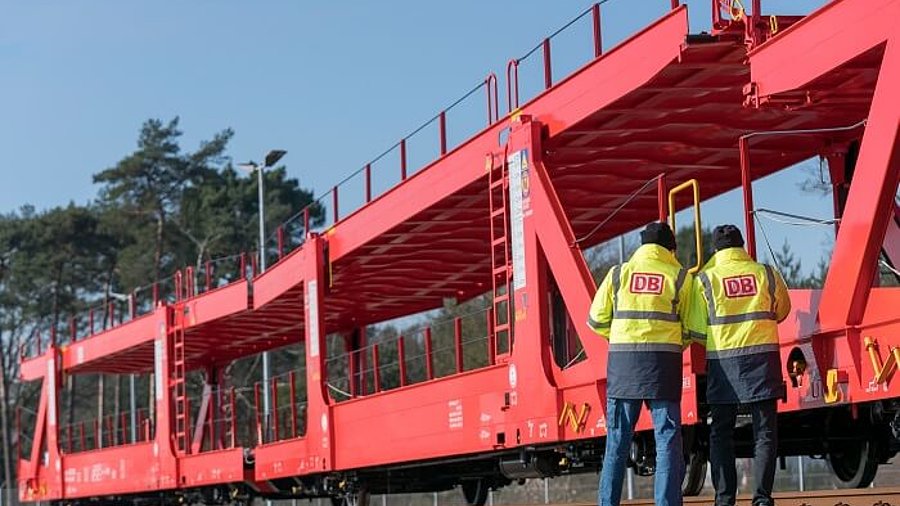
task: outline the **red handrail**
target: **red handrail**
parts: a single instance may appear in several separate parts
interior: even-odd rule
[[[548,37],[543,40],[542,45],[544,72],[544,79],[545,89],[549,89],[552,85],[552,71],[550,43],[550,38]]]
[[[454,319],[454,338],[456,357],[456,367],[457,373],[463,372],[464,368],[463,359],[462,336],[462,323],[461,318],[458,317]]]
[[[446,123],[446,111],[441,111],[439,114],[439,137],[440,155],[442,156],[447,153],[447,146]]]
[[[434,378],[434,372],[432,355],[433,351],[432,336],[430,327],[426,327],[424,330],[425,352],[426,368],[426,377],[429,381]]]
[[[374,394],[381,391],[381,381],[379,365],[379,347],[377,343],[372,346],[373,375]]]
[[[402,335],[398,337],[397,346],[398,352],[399,375],[399,382],[401,387],[406,386],[407,382],[407,374],[406,365],[404,337]]]
[[[486,78],[485,82],[487,101],[487,105],[488,127],[499,120],[498,87],[496,74],[494,72],[490,72]]]
[[[519,88],[518,73],[519,59],[511,59],[507,65],[507,96],[508,108],[507,112],[511,113],[515,109],[519,108]]]

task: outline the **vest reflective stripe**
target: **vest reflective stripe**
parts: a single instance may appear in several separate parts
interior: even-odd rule
[[[779,352],[779,344],[761,344],[763,345],[745,346],[747,347],[715,351],[707,351],[706,355],[708,359],[726,359],[740,356],[771,352]]]
[[[722,325],[763,320],[776,320],[775,307],[775,297],[776,283],[773,270],[769,265],[764,265],[767,281],[767,290],[770,300],[770,307],[769,311],[757,311],[732,315],[718,316],[716,312],[715,301],[711,283],[706,273],[702,272],[697,275],[697,279],[702,283],[708,306],[709,325]]]
[[[594,320],[589,316],[587,320],[587,323],[592,329],[597,330],[601,330],[607,327],[608,327],[608,325],[604,325],[601,323]]]
[[[687,329],[685,331],[688,337],[695,341],[701,342],[705,342],[707,338],[705,334]]]
[[[654,320],[672,322],[679,322],[680,318],[677,311],[680,293],[686,278],[687,271],[683,268],[680,269],[675,281],[674,290],[674,296],[671,302],[671,312],[631,310],[618,310],[618,294],[621,284],[620,275],[621,277],[620,264],[613,267],[612,277],[613,301],[613,319],[620,319],[647,320]]]
[[[609,345],[609,352],[670,352],[679,354],[682,354],[682,345],[663,343],[613,343]]]
[[[618,265],[613,266],[611,275],[612,283],[613,309],[614,314],[618,306],[618,293],[620,288],[620,284],[621,264],[616,264]]]
[[[680,292],[686,278],[687,270],[681,267],[678,274],[675,282],[674,291],[674,297],[672,301],[671,314],[677,316],[677,307],[680,301]]]
[[[618,319],[628,319],[655,320],[676,322],[680,321],[679,317],[677,313],[670,313],[654,311],[643,311],[621,310],[615,310],[613,314],[613,318]]]

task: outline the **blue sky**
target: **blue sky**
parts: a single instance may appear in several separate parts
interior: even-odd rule
[[[288,172],[319,195],[474,86],[491,70],[502,75],[507,60],[525,52],[592,2],[515,0],[435,2],[409,1],[373,2],[223,1],[59,2],[0,0],[0,152],[3,156],[0,213],[30,202],[40,208],[90,200],[97,192],[90,175],[111,165],[134,149],[138,129],[145,119],[181,117],[186,150],[226,126],[236,130],[229,154],[237,161],[260,157],[270,147],[287,149]],[[665,13],[670,0],[611,0],[604,5],[604,45],[608,47]],[[756,190],[758,205],[820,216],[830,213],[830,199],[796,195],[796,173],[761,182]],[[553,44],[554,72],[560,77],[581,62],[589,49],[585,20]],[[828,235],[823,229],[799,231],[771,223],[767,228],[778,244],[790,233],[794,249],[803,251],[804,262],[812,267]],[[450,137],[458,141],[481,127],[483,102],[480,94],[448,118]],[[725,198],[705,207],[707,223],[739,220],[739,200]],[[824,0],[763,0],[764,12],[806,13]],[[692,30],[709,29],[709,0],[690,0]],[[429,159],[427,142],[410,148],[413,163]],[[523,68],[523,87],[537,83],[537,76]]]

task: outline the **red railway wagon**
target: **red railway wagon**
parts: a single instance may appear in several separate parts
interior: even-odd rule
[[[447,150],[444,113],[439,114],[441,156],[413,176],[406,173],[405,140],[400,143],[402,183],[372,199],[369,166],[364,167],[366,205],[345,217],[337,214],[338,188],[332,189],[334,224],[322,233],[311,232],[306,219],[304,243],[287,253],[279,240],[279,261],[263,274],[242,267],[239,280],[215,289],[190,272],[177,275],[174,298],[155,297],[151,310],[100,332],[75,325],[64,346],[59,338],[21,360],[22,379],[42,382],[30,451],[19,458],[20,499],[68,503],[165,502],[241,503],[255,497],[332,497],[336,502],[361,503],[369,494],[443,490],[460,486],[469,504],[483,504],[488,490],[519,480],[599,469],[605,431],[605,343],[583,324],[595,286],[583,250],[689,206],[674,194],[692,188],[696,202],[742,187],[748,249],[755,255],[753,181],[818,155],[826,158],[834,188],[835,246],[823,290],[792,290],[793,313],[779,328],[789,393],[778,407],[782,455],[826,455],[839,481],[863,487],[896,451],[900,408],[892,379],[900,360],[900,290],[878,281],[879,265],[900,266],[900,211],[894,200],[900,175],[898,124],[900,77],[900,0],[835,0],[805,18],[762,14],[757,0],[748,14],[735,2],[712,1],[713,31],[690,34],[687,8],[675,0],[669,13],[607,52],[600,43],[600,5],[592,7],[594,59],[565,79],[553,82],[549,38],[541,44],[546,89],[525,104],[518,104],[518,59],[507,67],[508,115],[498,117],[497,78],[487,78],[488,127],[452,150]],[[58,402],[62,376],[97,372],[152,374],[153,406],[129,433],[118,420],[62,427]],[[367,343],[366,326],[437,308],[448,296],[463,301],[487,294],[487,308],[469,317],[482,321],[486,332],[473,334],[461,318],[449,321],[453,372],[438,374],[431,328],[389,342]],[[254,389],[253,423],[240,422],[234,389],[223,383],[221,370],[234,360],[292,343],[303,343],[305,367]],[[684,353],[683,408],[689,471],[685,490],[697,492],[705,474],[704,355],[693,346]],[[631,463],[642,473],[652,473],[652,439],[644,416]],[[202,370],[207,381],[198,405],[189,403],[186,376]],[[396,358],[393,387],[388,388],[381,356],[390,345]],[[476,367],[465,362],[469,344],[479,342],[484,354]],[[330,350],[328,336],[345,335],[346,350]],[[336,369],[348,371],[342,389],[328,381]],[[411,378],[412,359],[424,360],[422,378]],[[268,412],[257,401],[265,388],[273,394]],[[750,453],[748,434],[739,432],[739,452]],[[412,358],[405,349],[415,343],[425,354]]]

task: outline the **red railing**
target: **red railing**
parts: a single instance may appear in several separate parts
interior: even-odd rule
[[[307,410],[306,391],[298,386],[298,382],[305,381],[305,368],[299,368],[282,374],[271,377],[267,385],[258,381],[254,386],[254,397],[256,444],[262,444],[300,437],[306,435],[307,419]],[[265,412],[261,400],[263,387],[270,390],[270,404],[269,411]]]
[[[496,364],[496,350],[490,330],[490,308],[485,308],[457,317],[406,331],[393,337],[366,344],[326,359],[328,383],[333,398],[339,401],[372,394]]]
[[[135,425],[131,425],[131,411],[120,411],[119,414],[108,415],[98,418],[83,420],[74,423],[61,425],[59,431],[60,449],[65,453],[69,454],[144,442],[152,440],[154,424],[146,409],[137,409],[135,413]]]
[[[206,261],[200,269],[188,267],[156,282],[136,288],[126,296],[117,294],[115,299],[88,308],[63,319],[58,328],[52,325],[36,328],[31,338],[20,346],[20,358],[25,359],[41,355],[51,345],[76,342],[106,331],[150,313],[161,304],[178,302],[240,280],[254,278],[258,270],[256,254],[242,253]]]
[[[370,203],[374,198],[395,186],[391,185],[379,192],[373,187],[373,172],[392,155],[397,156],[397,183],[403,183],[411,174],[410,149],[428,141],[421,136],[427,128],[434,126],[437,131],[434,156],[416,168],[420,169],[447,154],[452,146],[448,132],[448,115],[482,89],[485,91],[486,111],[486,120],[488,127],[499,120],[498,84],[496,75],[491,73],[481,82],[448,106],[423,123],[386,150],[340,181],[278,227],[266,240],[267,255],[274,257],[275,263],[301,245],[307,232],[323,227],[328,228],[342,219]],[[301,231],[303,237],[298,240],[288,241],[289,230]],[[326,211],[320,223],[310,223],[311,216]],[[302,226],[297,225],[302,218]]]

